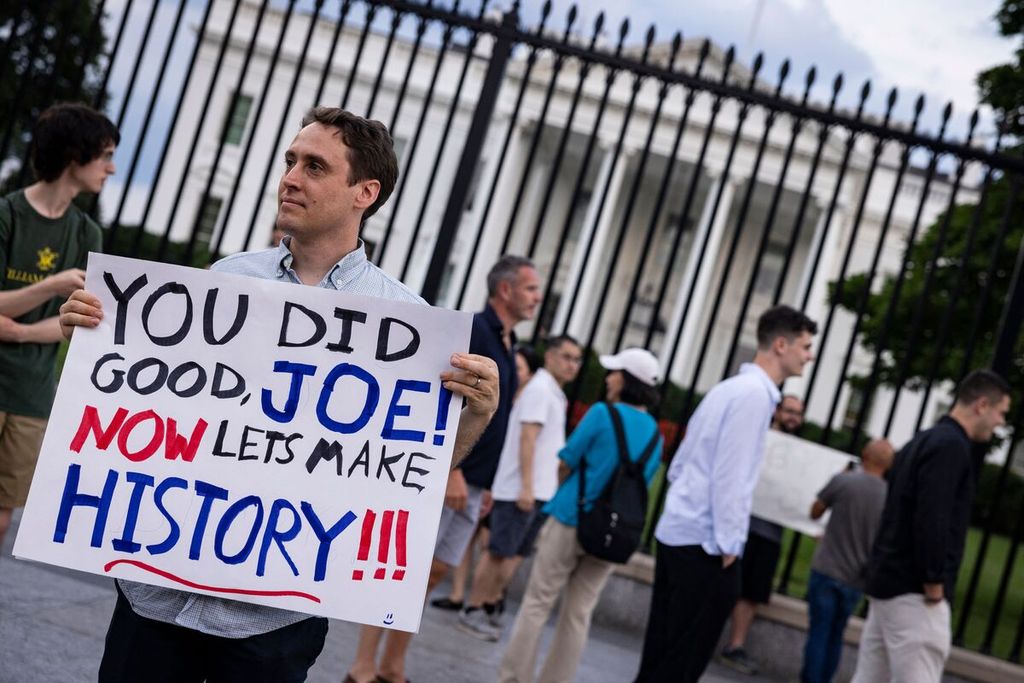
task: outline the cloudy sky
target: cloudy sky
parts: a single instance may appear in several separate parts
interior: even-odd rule
[[[954,103],[955,136],[960,137],[971,110],[977,105],[976,74],[986,67],[1011,60],[1017,41],[1001,37],[992,18],[1002,3],[998,0],[584,0],[579,3],[583,22],[589,27],[602,8],[614,27],[628,16],[637,42],[651,23],[666,41],[676,29],[686,37],[708,37],[721,46],[736,45],[739,59],[749,64],[758,50],[765,52],[765,73],[774,76],[783,59],[790,58],[792,67],[789,82],[795,91],[810,65],[818,67],[819,97],[825,99],[833,76],[841,71],[846,79],[844,103],[851,106],[862,83],[869,78],[873,86],[869,110],[880,112],[890,87],[899,87],[898,116],[909,120],[914,98],[923,93],[926,97],[925,126],[935,128],[942,108],[948,100]],[[523,3],[526,22],[535,21],[543,0],[527,0]],[[556,12],[567,10],[567,2],[555,2]]]
[[[813,94],[821,102],[827,101],[834,75],[842,71],[846,83],[839,105],[853,108],[862,83],[870,78],[873,88],[867,111],[881,114],[889,88],[900,87],[896,118],[909,122],[915,97],[924,93],[927,103],[921,129],[936,131],[944,103],[953,101],[954,115],[949,137],[962,139],[968,117],[978,102],[974,79],[983,68],[1010,60],[1017,41],[1000,37],[993,18],[1002,0],[580,0],[577,26],[588,35],[599,12],[606,10],[605,32],[609,43],[626,17],[632,22],[628,43],[639,44],[649,24],[657,26],[657,40],[669,41],[677,29],[688,39],[708,37],[721,46],[736,45],[739,61],[749,64],[758,50],[765,54],[764,78],[772,82],[783,59],[792,60],[788,91],[799,92],[806,69],[817,66],[819,84]],[[170,123],[191,47],[194,27],[200,23],[206,0],[186,0],[184,7],[187,35],[177,37],[170,57],[168,73],[158,94],[145,87],[137,88],[127,109],[121,112],[133,64],[132,58],[118,60],[111,81],[112,101],[108,112],[121,123],[122,143],[117,152],[118,173],[103,196],[105,217],[116,214],[125,181],[132,176],[132,197],[125,208],[129,221],[142,211],[135,197],[147,194],[158,164],[160,149]],[[123,55],[137,55],[151,4],[136,2],[121,50]],[[156,28],[136,83],[154,82],[169,35]],[[153,106],[147,138],[134,174],[129,173],[138,138],[153,94],[159,95]],[[159,0],[154,26],[172,26],[180,3],[175,0]],[[543,0],[522,0],[522,24],[536,26]],[[554,10],[548,26],[560,31],[570,5],[568,0],[553,0]],[[978,142],[991,142],[991,117],[983,111]],[[109,17],[120,19],[127,0],[107,0]],[[490,0],[491,7],[510,7],[513,0]],[[327,3],[327,14],[336,13],[339,0]],[[108,22],[108,35],[114,36],[118,21]],[[352,17],[358,22],[363,3],[357,3]],[[479,0],[462,0],[475,13]],[[299,0],[299,10],[308,10],[312,0]],[[383,25],[389,21],[389,12],[378,15]],[[435,4],[450,6],[452,0],[435,0]]]

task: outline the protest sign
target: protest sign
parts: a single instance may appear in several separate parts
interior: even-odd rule
[[[104,316],[97,329],[78,328],[69,351],[14,550],[16,556],[103,575],[409,631],[418,630],[461,405],[439,382],[453,352],[468,349],[472,315],[312,287],[307,287],[91,253],[86,288],[101,298]]]
[[[815,521],[810,519],[809,512],[817,494],[834,475],[844,470],[854,458],[842,452],[790,435],[774,430],[768,430],[759,480],[755,488],[752,509],[754,515],[811,536],[819,536],[823,533],[827,516]]]

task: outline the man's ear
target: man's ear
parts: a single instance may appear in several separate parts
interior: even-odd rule
[[[787,350],[789,343],[787,337],[780,335],[773,340],[771,348],[778,355],[782,355]]]
[[[499,299],[506,300],[510,298],[513,286],[512,283],[507,280],[501,280],[498,284],[496,293]]]
[[[358,182],[359,190],[356,195],[354,203],[355,207],[361,209],[366,209],[375,203],[380,193],[381,185],[378,180],[373,179]]]

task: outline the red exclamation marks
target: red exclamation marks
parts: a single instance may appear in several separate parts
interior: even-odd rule
[[[374,580],[385,580],[393,535],[395,542],[395,563],[398,567],[393,570],[392,579],[398,581],[403,580],[406,573],[407,561],[407,536],[409,512],[405,510],[396,511],[392,510],[384,510],[381,515],[381,521],[378,538],[377,553],[377,560],[380,565],[373,573]],[[363,519],[357,562],[366,562],[369,557],[377,515],[374,511],[368,509]],[[353,569],[352,579],[358,581],[364,578],[364,569]]]
[[[361,531],[361,537],[359,549],[357,557],[358,561],[364,562],[368,559],[373,528],[376,515],[373,511],[368,509],[364,518]],[[352,575],[352,579],[357,581],[363,578],[363,569],[354,569]]]
[[[399,510],[398,515],[396,534],[396,562],[399,568],[395,569],[391,577],[396,581],[400,581],[404,578],[406,571],[406,543],[409,512],[405,510]]]
[[[387,564],[390,548],[391,535],[394,516],[394,511],[388,510],[383,512],[378,551],[378,562],[382,565],[374,572],[374,579],[381,580],[385,578],[386,569],[384,565]]]

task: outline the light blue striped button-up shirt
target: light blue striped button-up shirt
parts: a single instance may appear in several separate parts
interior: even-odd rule
[[[286,610],[123,580],[117,582],[137,614],[150,619],[175,624],[209,634],[231,638],[242,638],[269,632],[305,619],[308,615]],[[425,303],[422,299],[401,283],[383,272],[366,259],[364,244],[360,241],[356,249],[345,256],[329,271],[317,286],[391,300]],[[302,284],[292,268],[293,257],[287,246],[287,237],[277,248],[228,256],[214,264],[212,270],[290,283]]]
[[[685,437],[669,467],[667,477],[670,484],[663,513],[657,525],[655,535],[660,542],[670,546],[699,545],[710,555],[742,555],[747,536],[753,493],[759,474],[766,433],[776,406],[781,398],[779,389],[763,369],[752,363],[742,365],[738,374],[716,385],[703,399],[688,423]]]

